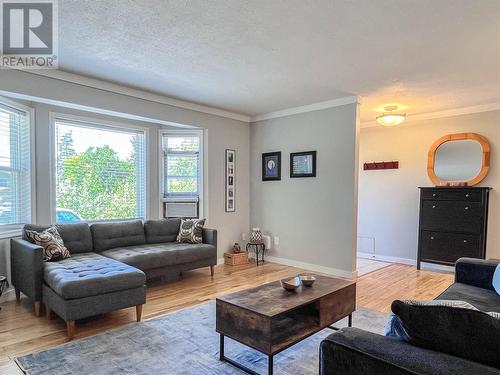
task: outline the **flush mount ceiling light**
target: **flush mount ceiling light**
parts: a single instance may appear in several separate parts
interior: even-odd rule
[[[381,125],[390,127],[391,126],[395,126],[400,124],[405,121],[406,117],[406,114],[397,113],[393,113],[393,111],[397,110],[398,106],[387,106],[385,107],[384,108],[384,113],[381,115],[376,117],[376,121]]]

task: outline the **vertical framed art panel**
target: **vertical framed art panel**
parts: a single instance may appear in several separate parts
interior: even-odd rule
[[[235,212],[235,172],[236,165],[235,154],[235,150],[230,149],[226,149],[225,152],[225,212]]]
[[[281,180],[281,152],[272,152],[268,153],[262,153],[262,181],[277,181]]]

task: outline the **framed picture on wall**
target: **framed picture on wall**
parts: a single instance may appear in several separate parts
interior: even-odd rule
[[[290,153],[290,178],[305,177],[316,177],[316,151],[308,151],[304,152]]]
[[[225,212],[235,212],[235,173],[236,165],[235,154],[235,150],[227,149],[225,151]]]
[[[272,181],[281,180],[281,152],[272,152],[268,153],[262,153],[262,181]]]

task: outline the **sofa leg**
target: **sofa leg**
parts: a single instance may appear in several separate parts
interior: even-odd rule
[[[140,322],[141,321],[143,305],[136,305],[136,316],[137,322]]]
[[[66,322],[67,328],[67,335],[70,340],[74,338],[75,330],[75,321],[73,320]]]
[[[212,278],[214,275],[214,266],[212,266],[214,265],[210,266],[210,270]]]
[[[20,301],[20,290],[16,288],[15,287],[15,292],[16,300],[19,304]]]
[[[52,311],[48,305],[49,304],[45,303],[46,319],[48,320],[52,320],[53,316]]]
[[[41,302],[39,301],[35,301],[34,304],[34,312],[36,317],[39,317],[41,312]]]

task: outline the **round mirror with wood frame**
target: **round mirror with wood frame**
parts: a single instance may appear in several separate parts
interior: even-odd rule
[[[437,186],[473,186],[479,184],[488,174],[490,166],[490,145],[488,140],[484,137],[476,133],[458,133],[456,134],[449,134],[442,137],[435,141],[428,152],[428,159],[427,170],[430,180]],[[470,140],[478,142],[482,149],[482,156],[481,169],[477,175],[471,179],[463,181],[450,181],[442,180],[436,173],[435,169],[436,155],[438,148],[447,142],[456,141],[463,141],[465,140]]]

